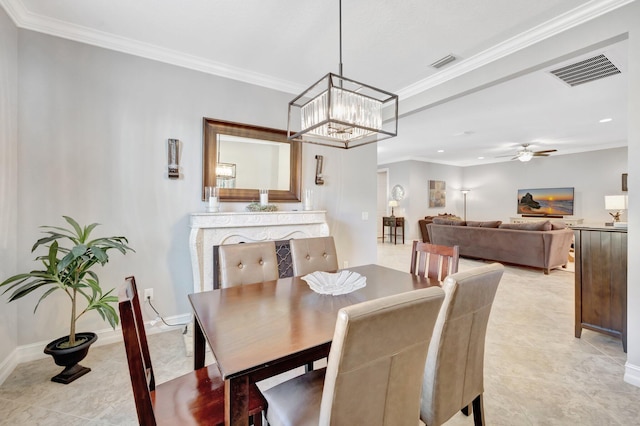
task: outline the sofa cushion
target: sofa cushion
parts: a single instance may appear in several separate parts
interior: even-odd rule
[[[466,226],[475,227],[497,228],[502,224],[502,221],[466,221]]]
[[[443,225],[464,226],[466,225],[466,222],[460,219],[446,218],[438,217],[434,217],[433,219],[433,223],[436,224]]]
[[[548,231],[552,229],[552,225],[550,221],[545,221],[537,222],[515,223],[505,223],[500,225],[499,228],[504,229],[524,230],[533,231]]]
[[[552,230],[556,230],[565,229],[568,227],[566,223],[563,221],[553,221],[555,222],[551,222],[552,228]]]

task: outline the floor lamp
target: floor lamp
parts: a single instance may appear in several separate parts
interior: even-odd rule
[[[467,195],[470,190],[466,189],[462,189],[461,191],[463,195],[463,209],[464,215],[463,220],[465,220],[466,222],[467,208]]]

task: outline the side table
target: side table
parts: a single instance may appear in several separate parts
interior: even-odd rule
[[[404,244],[404,217],[388,216],[390,217],[383,217],[382,233],[383,237],[383,242],[384,244],[385,232],[385,227],[389,227],[389,241],[397,244],[397,232],[399,227],[402,234],[402,244]]]

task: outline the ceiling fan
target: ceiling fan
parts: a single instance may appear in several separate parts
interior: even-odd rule
[[[531,144],[521,144],[522,148],[515,154],[511,160],[518,160],[524,162],[530,161],[534,157],[538,157],[549,156],[550,153],[558,151],[555,149],[546,150],[538,151],[534,151],[528,148]],[[512,156],[511,155],[499,156],[502,157]]]

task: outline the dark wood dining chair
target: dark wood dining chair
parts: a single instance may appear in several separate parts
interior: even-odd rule
[[[134,277],[127,277],[119,293],[119,305],[120,317],[139,425],[224,425],[224,408],[225,386],[216,363],[160,384],[156,384],[152,365]],[[266,406],[263,398],[256,386],[252,384],[249,395],[249,412],[255,425],[260,426],[262,422],[262,412]]]
[[[483,397],[483,376],[485,339],[489,316],[498,286],[505,268],[497,262],[450,275],[444,280],[442,288],[446,295],[430,342],[423,379],[421,403],[421,420],[428,426],[439,426],[446,422],[459,411],[469,416],[469,407],[472,406],[475,426],[484,426]]]
[[[413,240],[412,253],[410,269],[410,273],[416,275],[423,277],[434,278],[442,281],[450,274],[458,272],[459,256],[459,246],[450,247],[421,242]]]
[[[277,385],[263,392],[268,404],[266,417],[269,425],[357,425],[378,426],[417,425],[419,416],[420,390],[428,346],[445,292],[439,287],[435,286],[371,300],[343,308],[339,311],[326,369],[315,370]]]
[[[293,271],[294,276],[299,276],[308,274],[317,271],[336,271],[338,268],[337,254],[334,239],[331,235],[326,237],[320,237],[297,239],[292,239],[289,241],[291,252]]]
[[[279,276],[278,269],[278,265],[275,242],[273,241],[265,241],[263,242],[245,243],[222,245],[218,246],[220,272],[219,279],[221,288],[231,287],[236,285],[257,283],[267,281],[277,280]]]

